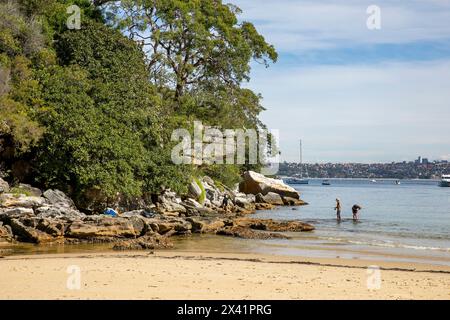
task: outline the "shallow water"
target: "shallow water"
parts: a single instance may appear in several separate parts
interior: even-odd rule
[[[406,261],[450,265],[450,188],[440,188],[437,181],[402,181],[402,185],[397,185],[391,180],[373,182],[366,180],[339,180],[331,179],[331,186],[321,186],[321,180],[311,180],[309,185],[293,186],[301,192],[301,197],[310,205],[296,208],[281,207],[274,210],[257,212],[254,217],[305,221],[315,225],[317,230],[307,233],[289,233],[290,239],[256,240],[237,239],[211,235],[193,235],[189,237],[174,237],[175,250],[186,251],[213,252],[244,252],[327,258],[369,259],[389,261]],[[109,244],[95,245],[67,245],[35,246],[25,245],[10,247],[13,254],[91,252],[109,250],[113,247]],[[344,220],[338,224],[335,218],[334,206],[336,197],[340,198],[343,206],[342,216]],[[356,203],[363,207],[358,224],[352,221],[351,206]]]

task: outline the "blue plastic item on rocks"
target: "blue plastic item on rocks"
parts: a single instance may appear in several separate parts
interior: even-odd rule
[[[108,208],[104,211],[105,216],[106,215],[109,215],[113,217],[117,217],[118,214],[117,213],[114,209]]]

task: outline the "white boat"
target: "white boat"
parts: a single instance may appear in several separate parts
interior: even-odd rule
[[[322,181],[322,185],[327,186],[331,185],[330,181],[327,179]]]
[[[301,178],[292,177],[284,179],[284,182],[288,184],[300,184],[304,185],[305,184],[309,184],[309,180],[307,179]]]
[[[442,187],[450,187],[450,175],[442,175],[440,183],[441,188]]]
[[[400,180],[396,180],[395,183],[396,185],[400,185],[401,184]]]
[[[371,181],[372,183],[376,183],[378,182],[374,179],[372,179]]]

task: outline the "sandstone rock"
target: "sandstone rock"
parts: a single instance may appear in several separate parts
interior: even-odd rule
[[[12,231],[11,230],[9,226],[5,226],[0,224],[0,241],[11,241],[13,237]]]
[[[254,210],[254,201],[252,201],[253,199],[246,196],[247,195],[237,194],[234,199],[234,203],[238,206],[246,210]]]
[[[5,193],[9,191],[9,185],[6,181],[1,178],[0,179],[0,194],[3,193]]]
[[[53,236],[54,237],[60,237],[64,236],[65,228],[65,224],[59,221],[57,221],[49,219],[40,219],[36,227],[36,229],[37,229]]]
[[[247,194],[253,194],[255,195],[259,193],[265,195],[271,192],[277,193],[281,196],[285,196],[294,198],[299,200],[299,195],[297,191],[293,188],[287,185],[281,180],[276,179],[268,178],[258,173],[251,171],[247,171],[244,175],[244,180],[239,185],[239,190]]]
[[[61,207],[61,206],[71,208],[76,208],[74,202],[65,194],[62,191],[49,189],[43,193],[43,196],[50,204]]]
[[[41,197],[30,196],[20,195],[16,195],[5,193],[4,193],[0,195],[0,207],[4,207],[7,208],[11,207],[15,207],[34,208],[39,207],[45,204],[45,199]]]
[[[280,232],[304,232],[311,231],[315,229],[312,225],[303,222],[297,221],[277,221],[270,219],[259,219],[249,218],[243,217],[245,218],[238,218],[233,221],[236,226],[254,229],[257,230],[273,231]]]
[[[281,239],[289,239],[289,237],[283,234],[270,232],[260,231],[253,230],[248,228],[237,226],[231,227],[225,227],[219,230],[216,234],[221,235],[237,237],[247,239],[272,239],[276,238]]]
[[[282,198],[284,205],[294,206],[298,206],[307,205],[307,203],[302,200],[289,197],[284,197]]]
[[[267,203],[255,203],[255,209],[258,210],[273,210],[271,209],[275,208],[275,206],[271,204]]]
[[[64,207],[50,206],[45,205],[36,209],[35,210],[36,216],[42,218],[63,218],[67,220],[80,220],[82,219],[87,216],[83,213],[77,210],[70,207],[68,207],[62,206]]]
[[[34,210],[31,208],[25,208],[20,207],[16,208],[9,208],[1,210],[0,211],[0,215],[2,215],[10,217],[18,218],[23,216],[27,216],[34,215]]]
[[[10,224],[13,234],[17,236],[20,241],[26,242],[37,243],[37,244],[42,243],[54,241],[54,238],[48,234],[42,231],[29,227],[25,226],[23,223],[16,219],[11,219]]]
[[[129,219],[123,218],[115,218],[103,216],[89,216],[81,221],[73,222],[66,231],[65,236],[69,237],[78,238],[112,237],[124,238],[137,237],[143,230],[136,230],[134,224]]]
[[[274,205],[283,205],[284,203],[282,198],[279,194],[272,192],[270,192],[265,195],[262,196],[265,203],[268,203]]]
[[[219,219],[207,220],[203,220],[196,218],[187,218],[186,220],[190,222],[192,226],[192,232],[199,233],[214,233],[225,226],[225,222],[223,220]]]
[[[169,248],[173,247],[173,244],[168,237],[162,236],[156,233],[151,233],[137,239],[125,240],[119,242],[114,245],[113,250],[137,250],[148,249],[152,250],[154,249]]]

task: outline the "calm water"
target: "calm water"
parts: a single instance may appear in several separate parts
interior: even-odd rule
[[[294,239],[288,242],[280,241],[273,245],[295,254],[296,251],[315,250],[329,250],[325,255],[336,254],[349,257],[368,256],[372,257],[382,255],[386,258],[403,258],[408,261],[412,256],[419,257],[423,260],[438,261],[448,264],[450,260],[450,188],[440,188],[437,181],[402,181],[402,185],[397,185],[391,180],[379,180],[375,183],[368,180],[330,180],[331,186],[321,186],[321,180],[311,180],[309,185],[293,186],[302,193],[302,199],[308,202],[309,206],[302,207],[295,211],[285,207],[275,211],[257,213],[258,217],[269,217],[279,219],[299,219],[314,224],[317,230],[310,234],[294,234]],[[340,223],[336,222],[334,207],[336,197],[340,198],[343,208],[342,216],[344,220]],[[351,209],[353,204],[360,204],[363,208],[360,213],[360,222],[353,223]]]
[[[402,185],[397,185],[391,180],[380,180],[375,183],[367,180],[331,180],[331,186],[321,186],[321,180],[311,180],[309,185],[294,186],[309,205],[296,208],[282,207],[274,210],[257,212],[254,217],[305,221],[316,225],[316,230],[309,233],[290,233],[291,239],[284,240],[249,240],[208,235],[193,235],[189,237],[175,238],[175,249],[184,251],[221,252],[249,252],[300,256],[359,259],[424,262],[436,264],[450,265],[450,188],[440,188],[437,181],[402,181]],[[55,253],[106,250],[109,246],[63,246],[39,247],[26,245],[12,249],[17,253],[35,252],[40,253]],[[342,216],[344,220],[340,223],[336,222],[334,207],[336,197],[340,198],[343,206]],[[351,219],[351,208],[353,204],[360,204],[363,208],[360,213],[360,222],[354,223]]]

